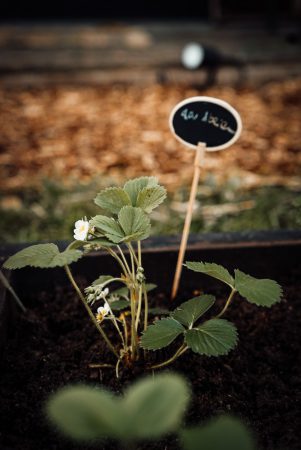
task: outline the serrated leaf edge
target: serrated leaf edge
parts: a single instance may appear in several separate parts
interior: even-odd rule
[[[140,344],[142,348],[144,348],[141,344],[142,339],[146,332],[149,327],[156,326],[156,323],[161,321],[164,320],[173,320],[173,321],[178,323],[183,329],[183,331],[181,332],[176,336],[174,338],[170,343],[161,347],[156,347],[155,349],[147,348],[146,349],[146,350],[151,351],[156,351],[166,347],[170,345],[180,334],[184,334],[186,330],[185,329],[183,325],[178,321],[172,317],[166,317],[162,319],[160,319],[152,323],[146,330],[142,332],[142,335],[140,340]]]
[[[205,353],[203,353],[195,352],[188,344],[186,340],[186,336],[190,331],[195,330],[200,331],[200,329],[201,328],[195,327],[189,329],[184,332],[185,337],[185,341],[188,346],[194,353],[204,355],[208,357],[212,357],[225,356],[229,354],[235,347],[237,345],[238,339],[238,332],[236,326],[231,322],[225,319],[218,319],[226,322],[232,325],[234,329],[235,339],[233,348],[227,349],[228,350],[224,353],[220,353],[219,355],[209,355]],[[201,330],[203,333],[211,337],[212,338],[211,334],[203,330]],[[226,346],[218,339],[217,340],[214,336],[214,339],[218,342],[224,347]],[[210,321],[215,319],[209,319],[208,321],[204,322],[201,326]]]

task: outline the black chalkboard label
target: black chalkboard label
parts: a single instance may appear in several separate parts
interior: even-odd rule
[[[215,151],[225,149],[234,143],[238,138],[241,132],[242,126],[241,119],[238,113],[234,108],[224,101],[211,97],[191,97],[177,104],[171,113],[170,118],[170,126],[177,139],[190,148],[196,148],[199,143],[205,143],[207,151]]]

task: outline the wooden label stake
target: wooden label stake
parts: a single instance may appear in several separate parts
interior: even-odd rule
[[[181,242],[171,296],[172,300],[176,297],[180,281],[183,263],[187,245],[193,211],[200,174],[201,167],[203,163],[205,153],[222,150],[233,144],[238,138],[241,132],[242,126],[241,120],[237,111],[227,103],[221,100],[210,97],[191,97],[179,103],[175,107],[171,113],[169,121],[170,127],[173,133],[178,140],[185,145],[196,150],[194,166],[194,172],[189,201],[188,208],[185,220]]]
[[[189,201],[188,208],[185,220],[183,231],[177,263],[173,285],[172,289],[171,298],[174,299],[177,293],[180,281],[183,263],[187,245],[192,217],[197,191],[200,176],[201,168],[204,159],[206,148],[206,144],[200,142],[197,147],[196,152],[194,163],[194,173],[191,188]]]

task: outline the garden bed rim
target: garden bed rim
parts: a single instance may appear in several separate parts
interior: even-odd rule
[[[261,231],[230,232],[220,233],[207,233],[191,234],[188,241],[187,250],[202,249],[218,249],[245,248],[283,246],[290,246],[301,245],[301,230],[265,230]],[[142,243],[144,252],[148,253],[175,251],[179,249],[181,238],[181,234],[175,235],[165,235],[152,237]],[[28,242],[12,244],[0,244],[0,263],[4,262],[11,255],[31,245],[44,242]],[[60,250],[64,250],[71,241],[54,241],[58,246]],[[86,255],[88,257],[93,257],[96,252],[92,252]],[[99,251],[98,256],[106,251]]]

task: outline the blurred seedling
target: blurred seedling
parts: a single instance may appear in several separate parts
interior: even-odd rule
[[[85,386],[72,386],[66,387],[54,394],[49,400],[46,406],[47,416],[57,429],[67,436],[77,441],[84,441],[93,442],[102,448],[102,443],[107,439],[118,441],[124,449],[134,449],[142,441],[157,441],[166,436],[166,443],[172,443],[176,439],[183,450],[255,450],[255,443],[252,435],[245,425],[239,420],[229,416],[222,416],[212,419],[208,423],[190,427],[184,426],[184,417],[191,398],[190,389],[185,380],[177,374],[166,373],[153,377],[149,376],[134,383],[121,395],[117,396],[104,389]]]

